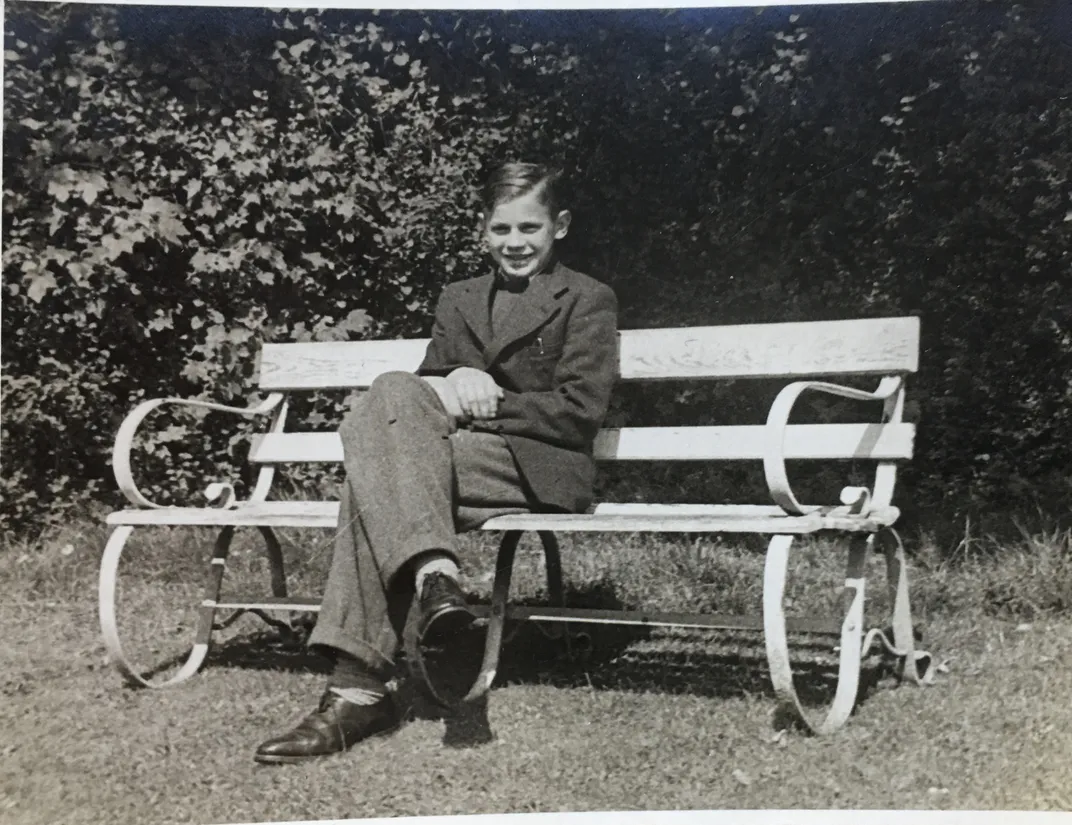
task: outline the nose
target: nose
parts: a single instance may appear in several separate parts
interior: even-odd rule
[[[525,241],[523,235],[517,230],[512,230],[507,237],[506,242],[507,249],[517,249],[525,247]]]

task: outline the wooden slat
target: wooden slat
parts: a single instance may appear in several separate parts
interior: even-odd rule
[[[748,507],[724,506],[700,510],[671,511],[663,505],[628,505],[631,509],[626,511],[585,514],[514,514],[489,520],[484,526],[484,530],[547,530],[567,532],[727,532],[750,533],[808,533],[826,529],[852,530],[874,530],[880,525],[893,523],[900,513],[895,507],[884,508],[865,519],[849,517],[836,512],[826,515],[812,514],[800,517],[780,516],[771,512],[758,513]],[[339,504],[331,501],[281,501],[263,503],[231,510],[191,508],[173,508],[157,510],[129,510],[113,513],[107,518],[110,525],[315,527],[333,528],[337,525]]]
[[[761,425],[744,426],[662,427],[608,429],[601,432],[595,443],[595,457],[600,460],[753,460],[763,458],[767,430]],[[849,424],[791,425],[787,430],[785,445],[787,459],[853,459],[896,460],[912,458],[915,429],[913,424]],[[256,463],[337,463],[343,460],[342,444],[338,434],[331,432],[309,433],[296,432],[255,436],[250,459]]]
[[[332,528],[337,525],[339,508],[338,501],[271,501],[230,510],[190,507],[119,511],[109,515],[107,521],[111,525],[212,526],[283,526]]]
[[[819,322],[801,322],[670,329],[637,330],[622,334],[620,351],[622,378],[630,380],[653,380],[701,378],[801,377],[819,375],[854,375],[914,372],[918,369],[919,319],[914,317]]]
[[[483,530],[507,530],[573,532],[751,533],[764,534],[804,534],[824,530],[836,530],[849,532],[877,530],[881,526],[893,523],[899,514],[897,508],[887,508],[864,519],[845,516],[826,516],[815,514],[797,517],[787,516],[737,516],[675,515],[517,514],[499,517],[485,522]]]
[[[623,381],[716,378],[795,377],[822,375],[859,375],[915,372],[918,368],[919,318],[913,317],[818,322],[802,322],[661,329],[623,330],[620,334],[620,376]],[[354,388],[366,387],[381,373],[393,370],[414,371],[421,362],[429,339],[346,342],[313,342],[263,345],[259,369],[261,390],[269,391]]]
[[[704,516],[715,518],[742,518],[783,517],[786,513],[779,505],[751,504],[654,504],[641,502],[602,502],[593,507],[593,514],[607,516],[657,516],[661,517]],[[833,516],[847,515],[851,510],[850,506],[840,505],[833,507],[824,507],[824,513]]]
[[[356,388],[367,388],[379,374],[395,370],[415,372],[423,359],[429,339],[407,339],[348,342],[313,342],[286,344],[265,344],[262,349],[259,364],[259,381],[262,391]]]

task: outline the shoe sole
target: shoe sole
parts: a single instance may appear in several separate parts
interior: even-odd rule
[[[479,650],[469,651],[470,645],[459,646],[456,642],[471,632],[479,623],[477,617],[468,611],[457,607],[446,607],[429,620],[414,649],[415,660],[410,663],[410,673],[415,676],[425,696],[442,709],[455,708],[461,701],[478,673],[482,656],[483,644],[479,645]],[[465,674],[471,670],[471,676],[462,678],[466,685],[451,685],[452,679],[438,678],[460,667]],[[459,654],[464,654],[464,659],[458,659]],[[469,655],[475,657],[469,662]]]
[[[457,607],[446,607],[431,617],[428,621],[420,635],[419,642],[420,647],[439,648],[448,642],[469,631],[475,623],[476,618],[470,611]]]

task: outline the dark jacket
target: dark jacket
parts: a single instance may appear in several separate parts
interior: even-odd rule
[[[491,274],[447,285],[438,302],[430,344],[417,374],[446,375],[458,367],[467,366],[487,371],[505,392],[495,419],[471,421],[470,429],[502,434],[514,455],[524,480],[543,506],[577,512],[585,511],[592,501],[595,466],[591,456],[592,443],[604,420],[618,372],[616,296],[608,286],[557,263],[546,272],[535,276],[496,336],[491,333],[489,310],[494,278]]]

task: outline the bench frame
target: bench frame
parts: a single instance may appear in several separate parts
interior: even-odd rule
[[[794,380],[782,388],[771,407],[762,430],[761,458],[773,505],[693,505],[599,504],[590,514],[516,514],[491,519],[480,530],[502,532],[490,608],[476,608],[489,619],[482,667],[464,701],[473,702],[486,696],[496,677],[506,620],[530,620],[550,624],[549,635],[564,636],[570,624],[601,623],[763,631],[771,680],[784,717],[815,734],[828,734],[843,726],[857,704],[862,660],[876,646],[895,662],[896,677],[924,686],[934,680],[933,656],[915,648],[904,547],[893,526],[900,513],[892,504],[896,475],[896,461],[883,459],[882,428],[903,425],[906,374],[914,371],[918,350],[918,318],[621,332],[621,363],[630,362],[633,378],[651,380],[665,377],[666,365],[642,354],[651,334],[678,338],[677,351],[691,354],[672,368],[672,377],[711,377],[711,367],[693,345],[716,329],[724,341],[748,335],[776,343],[781,333],[803,337],[837,326],[848,352],[829,366],[830,373],[880,375],[878,387],[872,392],[818,380]],[[268,501],[276,464],[287,459],[271,455],[272,438],[284,434],[290,390],[368,385],[374,376],[402,364],[412,364],[422,355],[426,341],[358,342],[370,356],[356,379],[352,373],[333,384],[320,378],[304,387],[301,374],[280,379],[272,370],[287,353],[303,347],[338,359],[341,345],[265,345],[261,355],[261,388],[269,390],[264,402],[245,408],[176,397],[141,402],[120,425],[113,452],[113,468],[118,486],[135,508],[114,512],[107,519],[114,529],[103,551],[99,584],[99,616],[104,643],[116,668],[130,685],[155,688],[180,684],[197,673],[207,657],[212,635],[248,611],[289,635],[294,627],[269,615],[278,611],[314,613],[320,609],[317,600],[289,598],[280,542],[272,529],[277,526],[336,527],[337,503],[284,503]],[[641,532],[765,533],[771,536],[765,560],[762,623],[747,617],[572,609],[566,607],[557,532]],[[123,653],[115,612],[118,566],[125,545],[137,526],[207,526],[220,528],[208,569],[195,640],[185,663],[168,679],[142,675]],[[211,507],[162,506],[145,498],[133,480],[130,455],[137,430],[149,414],[166,404],[269,419],[268,428],[251,448],[251,459],[262,462],[250,499],[239,502],[232,484],[216,481],[205,489]],[[822,531],[848,536],[849,547],[844,588],[845,614],[840,626],[799,620],[787,623],[794,632],[833,634],[839,638],[838,683],[834,700],[821,719],[801,704],[794,687],[783,602],[790,550],[796,536]],[[840,506],[801,505],[789,484],[785,461],[807,446],[810,429],[788,423],[795,404],[808,391],[882,404],[881,426],[860,431],[862,456],[879,459],[873,487],[844,487]],[[237,527],[257,527],[265,542],[271,573],[271,598],[219,599],[231,541]],[[515,552],[525,531],[538,533],[544,553],[549,607],[511,607],[509,593]],[[893,609],[888,626],[864,630],[865,564],[871,552],[883,553]],[[839,354],[823,353],[787,369],[784,354],[771,366],[751,363],[756,347],[743,354],[744,367],[720,366],[717,376],[773,377],[817,374]],[[864,366],[854,363],[852,348],[884,323],[895,325],[903,340],[891,366],[876,362],[876,350],[858,355]],[[626,431],[603,430],[596,451],[631,458]],[[421,672],[423,661],[410,650],[407,660]],[[217,610],[235,610],[228,619],[216,624]],[[891,451],[906,458],[904,447]]]

